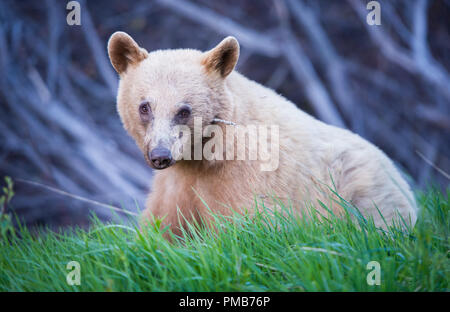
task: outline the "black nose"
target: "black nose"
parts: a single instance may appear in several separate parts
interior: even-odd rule
[[[169,167],[172,163],[172,158],[170,150],[166,149],[167,148],[155,147],[151,152],[149,156],[149,158],[155,169],[163,169]]]

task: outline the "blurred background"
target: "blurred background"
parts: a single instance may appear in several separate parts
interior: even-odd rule
[[[133,140],[124,131],[116,111],[115,100],[118,78],[107,57],[106,44],[110,35],[117,30],[126,31],[148,50],[178,48],[210,49],[228,35],[234,35],[241,43],[241,53],[237,70],[248,77],[277,91],[311,114],[326,122],[350,129],[383,149],[410,178],[410,182],[416,190],[425,188],[432,183],[443,189],[447,187],[450,162],[450,0],[381,0],[381,26],[370,26],[366,21],[368,0],[301,0],[219,1],[201,0],[79,1],[81,9],[81,25],[67,25],[67,1],[24,1],[0,0],[0,177],[9,176],[13,179],[15,195],[7,209],[15,213],[29,225],[45,225],[51,228],[73,225],[87,226],[92,210],[103,220],[112,220],[127,215],[122,213],[114,214],[99,202],[136,212],[144,203],[153,172],[145,163]]]

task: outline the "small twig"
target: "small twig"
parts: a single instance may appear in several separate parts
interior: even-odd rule
[[[427,159],[422,153],[417,150],[416,149],[416,153],[417,153],[419,157],[421,157],[424,161],[435,169],[445,177],[450,180],[450,175],[440,168],[436,166],[433,162]]]
[[[237,124],[235,123],[234,122],[221,119],[217,118],[215,118],[214,117],[213,122],[218,123],[216,122],[223,123],[228,125],[232,125],[234,126]]]
[[[131,212],[115,206],[109,205],[93,200],[76,195],[67,192],[47,185],[37,182],[36,182],[18,178],[14,180],[16,181],[36,186],[44,188],[56,193],[63,195],[82,201],[102,207],[110,209],[134,216],[138,216],[138,214],[133,212]]]

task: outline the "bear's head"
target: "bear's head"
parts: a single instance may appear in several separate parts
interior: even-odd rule
[[[212,123],[215,118],[224,119],[229,118],[232,108],[226,86],[226,79],[232,72],[237,62],[239,54],[239,45],[235,37],[227,37],[214,48],[206,52],[188,49],[166,50],[159,50],[149,53],[138,45],[129,35],[123,32],[116,32],[110,38],[108,44],[108,53],[112,64],[120,77],[117,101],[118,111],[124,126],[128,133],[133,137],[144,154],[146,160],[153,169],[163,169],[175,164],[174,146],[179,146],[182,135],[179,131],[180,127],[188,128],[194,134],[194,118],[201,117],[202,128]]]

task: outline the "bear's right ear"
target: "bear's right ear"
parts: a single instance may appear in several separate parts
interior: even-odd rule
[[[127,33],[118,31],[114,33],[110,38],[108,42],[108,52],[111,63],[119,75],[126,71],[129,64],[136,64],[147,58],[148,52],[144,49],[139,47],[137,43]]]
[[[225,78],[227,76],[232,72],[235,67],[239,57],[239,44],[236,38],[230,36],[221,41],[216,47],[211,50],[206,52],[202,62],[208,72],[214,72],[219,73],[221,77]]]

